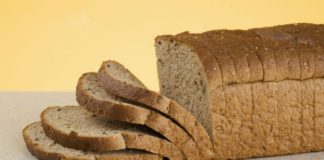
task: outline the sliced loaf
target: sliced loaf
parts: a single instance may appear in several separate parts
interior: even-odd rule
[[[80,78],[77,86],[76,95],[77,100],[80,105],[86,107],[86,109],[98,115],[106,117],[110,119],[115,120],[136,124],[146,125],[148,127],[159,133],[166,138],[176,145],[183,153],[187,159],[196,159],[200,156],[199,151],[197,145],[193,139],[189,135],[189,134],[175,123],[161,114],[155,111],[148,109],[143,106],[126,101],[122,99],[116,97],[105,92],[104,88],[99,83],[97,79],[97,73],[84,73]]]
[[[79,150],[72,149],[64,147],[54,141],[46,136],[42,127],[41,122],[34,122],[24,128],[23,133],[23,137],[27,146],[28,150],[36,157],[41,160],[151,160],[155,159],[157,160],[161,159],[162,160],[162,156],[156,155],[142,151],[129,150],[115,151],[102,153],[86,152]]]
[[[126,149],[134,149],[143,150],[163,156],[172,159],[183,159],[182,152],[173,144],[158,135],[142,125],[132,125],[128,123],[124,123],[120,122],[107,120],[107,118],[99,117],[88,111],[84,108],[80,106],[66,106],[62,107],[50,107],[43,111],[41,115],[41,119],[42,125],[47,136],[48,136],[62,145],[66,147],[89,151],[98,151],[96,152],[110,151]]]
[[[115,61],[104,61],[98,73],[98,79],[99,81],[108,93],[125,98],[132,101],[143,104],[154,109],[164,113],[169,117],[174,120],[182,126],[192,137],[196,142],[199,148],[201,153],[204,157],[209,158],[213,156],[213,151],[211,141],[208,134],[204,128],[191,113],[187,111],[181,106],[174,101],[156,92],[150,90],[145,87],[142,82],[127,69],[122,65]]]
[[[161,94],[173,99],[190,111],[207,130],[212,140],[216,158],[223,159],[233,159],[287,154],[324,150],[323,125],[323,105],[324,49],[324,25],[308,24],[291,24],[287,25],[247,30],[218,30],[206,32],[199,34],[183,33],[176,35],[164,35],[156,38],[156,50],[160,89]],[[214,59],[219,66],[222,75],[216,77],[213,71],[215,65],[205,59]],[[237,42],[242,42],[241,50],[237,50]],[[245,55],[240,52],[252,52]],[[245,72],[247,77],[239,72]],[[214,72],[219,72],[217,67]]]

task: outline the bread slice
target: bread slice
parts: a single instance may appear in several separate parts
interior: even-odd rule
[[[207,158],[213,156],[213,150],[210,138],[206,130],[205,129],[190,112],[187,111],[181,106],[174,101],[156,92],[150,90],[145,87],[141,81],[137,78],[128,70],[122,65],[115,61],[104,61],[98,73],[98,79],[105,89],[105,90],[111,94],[122,97],[135,102],[140,103],[164,113],[169,117],[174,120],[182,126],[192,137],[196,142],[200,150],[201,154]]]
[[[162,156],[157,155],[145,152],[144,151],[128,150],[115,151],[102,153],[86,152],[69,148],[65,148],[48,137],[46,135],[42,127],[41,122],[35,122],[23,128],[23,137],[29,151],[36,157],[41,160],[153,160],[151,159],[158,160],[162,160]]]
[[[154,132],[143,126],[135,125],[114,121],[107,120],[107,118],[99,117],[88,111],[84,108],[80,106],[65,106],[63,107],[49,107],[41,113],[41,119],[42,125],[47,136],[48,136],[62,145],[66,147],[89,151],[97,151],[101,152],[106,151],[110,151],[126,149],[134,149],[143,150],[163,156],[172,159],[183,159],[182,153],[175,145],[158,135]]]
[[[76,95],[76,99],[80,105],[86,107],[86,109],[98,115],[106,117],[110,119],[115,120],[136,124],[144,125],[150,128],[159,133],[166,138],[176,145],[183,153],[187,159],[198,159],[200,155],[197,145],[187,132],[180,127],[175,123],[161,114],[155,111],[148,109],[143,106],[136,104],[131,104],[131,102],[127,102],[124,100],[116,97],[105,92],[104,88],[100,85],[97,79],[97,73],[84,73],[80,78],[77,86]]]

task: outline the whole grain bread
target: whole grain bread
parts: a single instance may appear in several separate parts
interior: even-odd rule
[[[143,104],[165,114],[170,118],[174,120],[186,130],[196,142],[200,150],[202,156],[206,159],[213,157],[213,151],[211,141],[209,136],[205,129],[190,112],[187,111],[181,106],[174,101],[156,92],[150,90],[146,88],[142,82],[127,69],[122,65],[115,61],[104,61],[98,73],[98,80],[102,85],[108,93],[125,98],[134,102]]]
[[[166,138],[171,142],[177,146],[183,153],[187,159],[196,159],[200,157],[199,151],[197,145],[187,132],[175,123],[168,118],[161,114],[153,110],[148,109],[143,106],[129,102],[107,93],[102,86],[98,81],[97,77],[97,73],[84,73],[80,78],[77,86],[76,95],[77,100],[80,105],[86,107],[86,109],[98,115],[106,117],[110,119],[125,122],[136,124],[144,125],[150,128],[159,133]]]
[[[324,25],[308,24],[291,24],[280,26],[242,30],[218,30],[195,34],[185,32],[174,36],[170,35],[158,36],[155,43],[160,87],[160,93],[173,99],[190,111],[207,130],[212,139],[216,159],[233,159],[287,154],[323,150],[323,126],[323,112],[324,105],[322,101],[323,97],[324,57]]]
[[[128,123],[124,123],[120,122],[107,120],[107,118],[99,117],[80,106],[68,106],[60,107],[50,107],[44,110],[41,114],[41,120],[43,128],[47,136],[56,141],[60,144],[66,147],[87,151],[94,151],[99,152],[120,150],[127,149],[133,149],[144,150],[148,152],[154,153],[170,159],[184,159],[181,151],[176,146],[149,129],[140,125],[132,125]]]
[[[23,137],[29,151],[36,157],[41,160],[150,160],[154,159],[158,160],[160,159],[162,160],[162,156],[156,155],[151,153],[143,152],[145,151],[128,150],[114,151],[102,153],[86,152],[79,150],[64,147],[57,143],[53,140],[46,136],[42,127],[41,122],[34,122],[24,128],[23,133]]]

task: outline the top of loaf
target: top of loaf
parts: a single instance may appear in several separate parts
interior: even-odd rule
[[[161,44],[161,41],[167,41],[174,45],[184,45],[191,48],[199,57],[204,67],[208,80],[215,80],[215,76],[210,76],[215,68],[215,64],[210,64],[215,62],[220,69],[222,77],[217,77],[224,84],[241,83],[259,81],[276,81],[288,79],[299,80],[320,77],[324,77],[324,25],[318,24],[299,23],[297,24],[291,24],[260,28],[256,28],[245,30],[216,30],[204,32],[199,34],[195,33],[184,32],[176,35],[164,35],[156,37],[156,45]],[[213,57],[216,61],[205,60]],[[226,72],[232,72],[227,75]],[[233,69],[228,71],[227,68]],[[233,74],[233,76],[228,75]]]

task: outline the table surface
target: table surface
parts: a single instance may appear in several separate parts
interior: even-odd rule
[[[75,98],[75,94],[72,92],[0,92],[0,120],[2,123],[0,131],[0,160],[36,160],[28,151],[24,143],[22,136],[22,129],[28,124],[32,122],[40,120],[39,115],[42,110],[49,106],[62,105],[71,105],[76,104]],[[312,153],[284,156],[263,158],[253,159],[256,160],[319,160],[324,159],[324,152],[317,152],[316,153]]]

